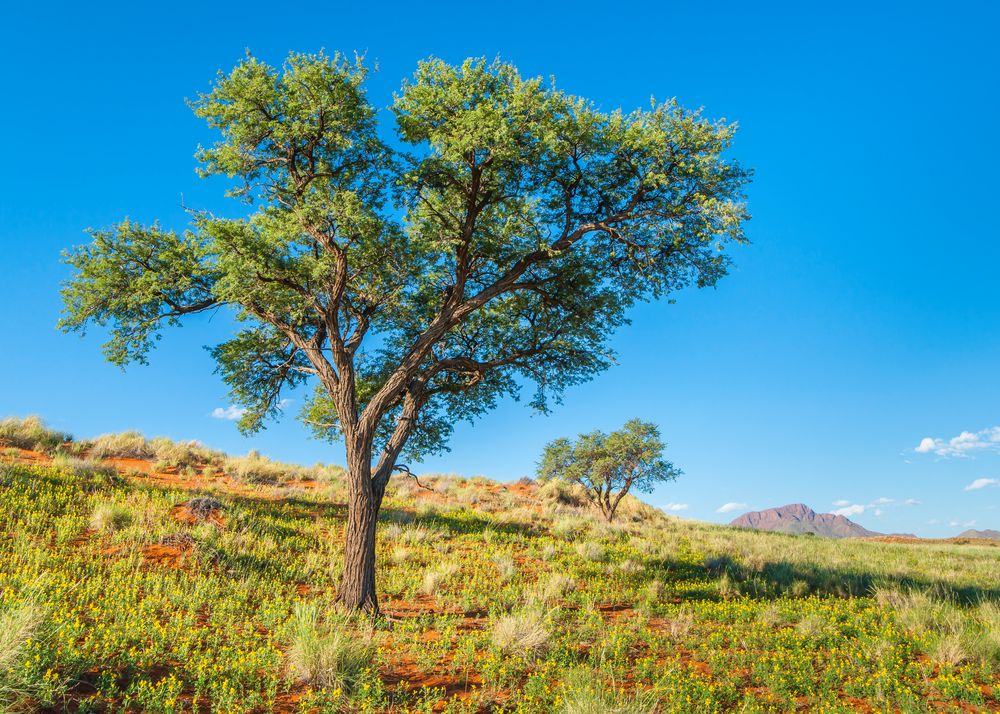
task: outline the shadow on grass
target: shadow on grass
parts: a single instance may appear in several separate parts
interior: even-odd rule
[[[707,559],[704,567],[700,568],[701,576],[727,577],[740,594],[766,599],[795,595],[814,594],[848,597],[870,596],[877,587],[928,592],[963,605],[975,605],[984,600],[1000,601],[1000,586],[987,586],[953,583],[931,577],[909,574],[887,573],[829,567],[818,563],[794,563],[786,561],[767,561],[756,567],[750,567],[724,555]]]

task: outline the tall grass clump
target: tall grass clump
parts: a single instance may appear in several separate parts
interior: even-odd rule
[[[132,521],[132,514],[126,509],[116,504],[107,503],[97,505],[91,515],[90,522],[90,526],[94,531],[112,533],[123,529],[129,526]]]
[[[206,447],[196,440],[176,442],[166,437],[157,437],[148,441],[159,466],[178,469],[201,467],[208,465],[221,467],[224,462],[224,454]]]
[[[658,710],[661,698],[653,691],[637,690],[631,693],[612,682],[610,686],[605,686],[599,673],[588,670],[580,669],[569,672],[563,682],[560,713],[565,714],[652,714]]]
[[[545,623],[544,616],[541,612],[534,610],[523,610],[502,615],[494,621],[491,630],[491,640],[497,650],[506,655],[518,655],[530,659],[542,654],[548,646],[550,635]]]
[[[32,602],[27,602],[22,605],[6,612],[0,612],[0,711],[15,711],[18,704],[29,699],[38,687],[25,675],[24,665],[27,655],[27,644],[36,637],[41,626],[43,618],[42,609]]]
[[[105,484],[110,484],[118,478],[118,472],[113,466],[107,465],[95,459],[84,459],[58,454],[53,458],[53,466],[66,473],[83,480],[89,479],[98,480]]]
[[[129,431],[115,434],[103,434],[92,441],[90,445],[90,455],[95,458],[123,458],[146,459],[155,457],[155,450],[142,434],[136,431]]]
[[[894,610],[899,621],[906,629],[924,636],[924,651],[937,661],[952,664],[975,661],[991,666],[1000,665],[1000,605],[991,600],[983,600],[978,606],[967,611],[951,600],[931,591],[911,590],[886,587],[876,587],[873,593],[877,602]]]
[[[364,670],[372,665],[376,649],[373,636],[370,632],[348,631],[341,623],[322,622],[316,603],[299,603],[295,605],[291,626],[292,630],[290,647],[288,653],[288,665],[294,676],[315,686],[324,687],[337,687],[350,692],[358,682]]]
[[[425,572],[421,586],[421,592],[426,595],[433,596],[437,594],[444,583],[458,571],[458,564],[451,562],[439,564]]]
[[[17,448],[45,452],[51,451],[73,438],[68,434],[49,429],[38,416],[29,416],[24,418],[8,417],[0,420],[0,445]]]
[[[245,457],[228,457],[222,463],[222,468],[230,475],[245,482],[255,484],[276,484],[296,479],[307,481],[323,480],[333,482],[337,481],[344,472],[340,467],[317,464],[310,468],[274,461],[252,449]]]

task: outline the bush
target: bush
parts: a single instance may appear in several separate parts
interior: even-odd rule
[[[528,658],[532,658],[544,652],[548,645],[549,633],[545,625],[543,614],[532,609],[519,612],[511,612],[495,620],[491,630],[491,638],[494,645],[500,652],[506,655],[518,655]]]
[[[94,530],[100,532],[113,532],[121,530],[127,527],[131,523],[132,519],[131,513],[127,510],[115,504],[105,503],[97,506],[91,514],[90,523],[90,527]]]
[[[559,573],[552,573],[541,587],[540,592],[542,599],[548,602],[555,601],[564,598],[575,590],[577,586],[576,581],[571,577],[565,574]]]
[[[578,484],[571,484],[558,479],[550,479],[543,482],[538,491],[539,495],[544,502],[558,506],[565,506],[573,508],[582,508],[590,506],[583,488]]]
[[[246,457],[232,457],[226,460],[224,468],[227,473],[240,480],[254,484],[274,484],[292,477],[291,469],[283,465],[273,461],[252,450]]]
[[[899,621],[907,629],[923,637],[924,651],[937,661],[953,664],[974,660],[987,664],[1000,663],[1000,605],[991,600],[984,600],[973,610],[967,613],[954,602],[932,591],[909,590],[884,587],[875,587],[873,596],[881,604],[894,610]]]
[[[421,586],[421,592],[426,595],[431,596],[436,595],[440,588],[446,580],[458,571],[458,566],[454,563],[442,563],[435,567],[426,571]]]
[[[192,499],[186,505],[188,510],[197,521],[202,522],[206,521],[212,515],[224,509],[223,503],[214,497],[205,496]]]
[[[561,711],[565,714],[651,714],[659,709],[660,698],[653,692],[639,690],[630,694],[620,687],[614,686],[603,686],[601,674],[588,670],[574,670],[567,675],[564,681],[561,699]]]
[[[220,452],[208,448],[197,441],[176,442],[166,437],[157,437],[149,441],[149,445],[158,461],[158,467],[174,468],[179,470],[210,465],[220,466],[224,461],[224,455]]]
[[[253,450],[244,457],[231,457],[224,459],[215,459],[213,463],[221,462],[223,470],[234,477],[249,483],[258,484],[275,484],[297,479],[308,481],[324,480],[333,481],[342,478],[344,472],[340,467],[318,464],[310,468],[276,462]]]
[[[517,573],[517,567],[515,562],[510,556],[502,554],[497,554],[492,559],[497,569],[500,582],[507,582],[514,578]]]
[[[113,467],[92,459],[84,459],[69,457],[59,454],[53,459],[53,466],[78,478],[99,478],[109,484],[118,478],[118,471]]]
[[[579,555],[585,560],[593,562],[599,562],[605,559],[605,552],[602,546],[596,543],[589,541],[583,541],[577,545],[576,550]]]
[[[140,432],[129,431],[116,434],[105,434],[94,439],[90,446],[90,456],[97,458],[124,458],[147,459],[155,457],[155,450]]]
[[[561,518],[553,523],[551,531],[554,536],[568,541],[573,540],[583,534],[588,529],[588,524],[580,518]]]
[[[43,620],[43,611],[33,602],[27,602],[15,609],[0,613],[0,711],[13,711],[16,704],[29,699],[37,687],[25,677],[23,663],[26,656],[26,644],[37,635]]]
[[[68,434],[49,429],[38,416],[29,416],[25,418],[9,417],[0,420],[0,445],[44,452],[49,452],[73,438]]]
[[[292,621],[292,636],[288,656],[288,664],[293,674],[301,680],[320,687],[337,687],[350,692],[357,683],[363,671],[371,665],[375,654],[375,644],[371,633],[358,633],[321,621],[316,603],[296,603]]]

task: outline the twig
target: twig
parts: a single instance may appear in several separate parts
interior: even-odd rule
[[[418,477],[411,471],[407,465],[403,464],[395,465],[393,469],[407,475],[412,478],[420,488],[433,492],[436,492],[433,488],[420,483]]]

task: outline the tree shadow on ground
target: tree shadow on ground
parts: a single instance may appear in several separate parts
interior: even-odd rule
[[[708,558],[702,566],[661,560],[655,561],[656,567],[669,573],[672,580],[683,580],[727,577],[733,589],[742,594],[761,599],[772,599],[794,595],[816,594],[844,597],[870,596],[877,588],[887,588],[928,592],[963,605],[975,605],[984,600],[1000,601],[1000,585],[990,586],[951,582],[941,579],[908,573],[871,572],[857,569],[836,568],[818,563],[801,563],[779,560],[766,561],[752,566],[739,562],[727,555]]]

